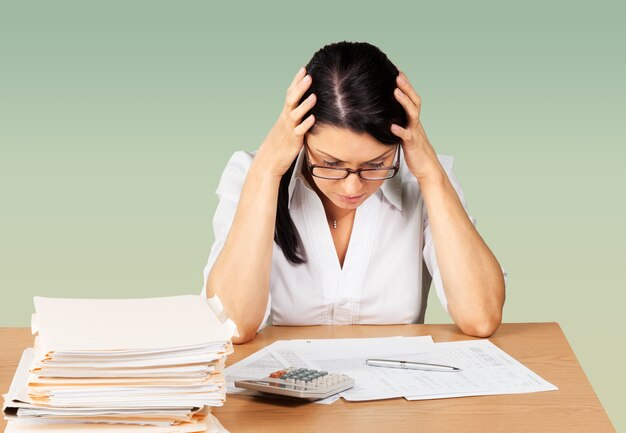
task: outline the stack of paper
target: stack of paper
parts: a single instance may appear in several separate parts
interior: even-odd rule
[[[233,351],[231,337],[237,333],[235,324],[224,316],[221,304],[217,296],[209,300],[197,294],[156,298],[132,299],[69,299],[34,297],[36,313],[32,323],[33,333],[38,333],[34,347],[24,352],[8,393],[4,395],[4,411],[8,424],[6,432],[54,431],[159,432],[193,432],[220,431],[221,424],[210,414],[210,407],[223,405],[225,398],[225,382],[223,372],[226,356]]]

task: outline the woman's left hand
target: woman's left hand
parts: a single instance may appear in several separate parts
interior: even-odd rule
[[[402,139],[402,146],[405,159],[409,169],[419,182],[432,176],[436,176],[443,173],[443,169],[438,159],[435,151],[427,137],[420,119],[421,99],[409,82],[407,77],[401,70],[396,79],[398,87],[394,91],[394,95],[404,108],[407,115],[408,123],[407,127],[403,128],[396,124],[392,124],[391,129],[392,133]]]

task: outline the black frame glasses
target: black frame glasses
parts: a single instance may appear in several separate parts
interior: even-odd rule
[[[330,167],[321,165],[311,164],[308,155],[308,146],[305,140],[305,151],[306,163],[310,174],[315,177],[330,180],[339,180],[347,178],[350,173],[356,173],[362,180],[372,181],[385,180],[393,177],[398,173],[400,165],[400,144],[397,145],[397,161],[393,166],[372,168],[352,169],[348,168]],[[367,178],[362,175],[363,172],[375,174],[372,172],[387,172],[387,174],[383,176]],[[330,171],[343,172],[344,174],[342,177],[328,176],[321,175],[321,173],[327,173]],[[341,176],[338,172],[337,176]]]

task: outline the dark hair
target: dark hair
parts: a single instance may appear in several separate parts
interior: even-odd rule
[[[316,52],[305,67],[307,72],[312,78],[312,83],[298,103],[302,103],[311,93],[315,93],[318,101],[301,119],[305,119],[312,113],[316,121],[306,134],[315,135],[320,126],[325,125],[348,129],[356,133],[366,132],[381,143],[390,145],[399,143],[399,138],[389,130],[392,122],[406,128],[408,122],[404,108],[394,97],[393,92],[396,86],[396,78],[399,73],[398,69],[379,48],[368,43],[342,41],[325,46]],[[295,264],[305,263],[306,259],[302,244],[288,209],[289,192],[288,187],[295,165],[295,160],[281,178],[278,195],[274,240],[281,248],[287,260]]]

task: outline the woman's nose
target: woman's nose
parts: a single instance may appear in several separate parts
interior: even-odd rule
[[[360,195],[362,189],[363,181],[357,173],[350,173],[347,177],[343,179],[343,188],[347,196],[356,196]]]

